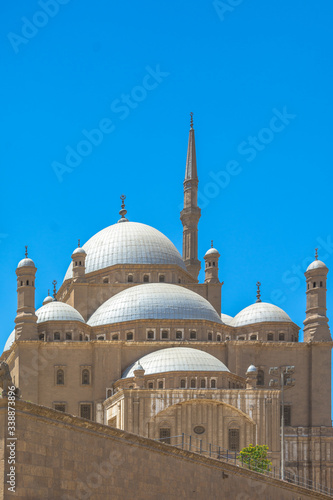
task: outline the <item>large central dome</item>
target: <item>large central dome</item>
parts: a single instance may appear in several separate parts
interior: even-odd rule
[[[86,274],[115,265],[120,264],[142,264],[175,265],[187,270],[179,252],[170,240],[158,230],[150,226],[141,223],[129,222],[125,222],[112,225],[102,230],[96,234],[85,243],[83,247],[87,255],[86,260]],[[64,279],[66,280],[72,277],[72,263],[68,269]]]

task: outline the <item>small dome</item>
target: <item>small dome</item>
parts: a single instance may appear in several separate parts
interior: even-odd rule
[[[4,347],[3,352],[8,351],[9,351],[11,347],[15,340],[15,329],[14,329],[9,336],[6,342]]]
[[[37,323],[42,323],[48,321],[77,321],[85,323],[84,319],[78,311],[68,304],[60,302],[53,300],[40,308],[36,311]]]
[[[321,261],[317,259],[316,259],[309,265],[306,271],[306,272],[314,269],[325,268],[327,269],[327,266]]]
[[[53,302],[55,299],[49,295],[44,298],[46,299],[44,299],[42,304],[45,305],[48,303]]]
[[[222,313],[221,316],[222,322],[227,325],[230,326],[232,326],[232,322],[234,318],[229,315],[225,314]]]
[[[257,369],[252,363],[248,368],[246,373],[257,373],[258,370]]]
[[[145,371],[144,370],[144,369],[140,363],[140,361],[137,361],[133,369],[133,372],[139,370]]]
[[[153,352],[141,358],[140,363],[145,371],[145,375],[178,371],[197,371],[229,372],[228,368],[219,360],[210,354],[200,350],[186,347],[178,347],[176,348],[167,348]],[[123,373],[122,378],[128,378],[133,377],[136,363],[132,363]]]
[[[257,323],[268,322],[292,322],[289,316],[280,308],[272,304],[263,302],[257,302],[245,308],[236,315],[232,322],[232,327],[238,327]]]
[[[218,254],[219,256],[219,254],[218,250],[214,248],[210,248],[206,253],[205,256],[216,254]]]
[[[35,267],[35,265],[32,259],[28,258],[24,258],[18,263],[17,268],[26,267]]]
[[[186,320],[191,319],[212,321],[221,324],[221,319],[211,304],[205,299],[196,293],[190,290],[178,285],[162,283],[149,283],[135,286],[120,292],[103,303],[92,315],[87,323],[91,326],[97,326],[143,319],[151,320],[156,319]]]
[[[76,248],[73,252],[72,255],[76,255],[78,254],[82,255],[86,255],[86,251],[82,248],[84,247],[80,247]]]

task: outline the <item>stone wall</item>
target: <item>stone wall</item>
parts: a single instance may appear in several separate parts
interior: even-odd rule
[[[116,499],[133,498],[137,500],[185,498],[203,499],[212,498],[240,500],[295,500],[324,499],[328,497],[276,480],[240,468],[235,466],[172,447],[155,441],[33,404],[18,400],[16,407],[16,494],[8,493],[8,485],[3,485],[3,467],[7,471],[8,451],[1,455],[0,470],[3,490],[0,497],[6,499],[12,498],[28,500],[49,499],[63,500],[76,499]],[[7,400],[3,398],[0,402],[0,452],[3,453],[6,424]]]

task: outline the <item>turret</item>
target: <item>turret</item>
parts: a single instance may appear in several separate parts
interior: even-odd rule
[[[197,280],[201,266],[201,264],[198,258],[198,224],[201,214],[201,210],[197,205],[198,181],[196,159],[195,139],[193,125],[193,113],[191,113],[191,117],[189,137],[187,156],[185,178],[183,185],[184,187],[184,207],[180,215],[183,226],[183,259],[189,273]]]
[[[326,296],[327,290],[326,285],[328,269],[324,263],[318,259],[318,253],[316,248],[315,259],[308,267],[305,273],[306,281],[306,295],[307,299],[306,304],[306,318],[304,322],[304,342],[315,341],[330,341],[331,337],[326,314]]]
[[[26,246],[25,258],[20,261],[16,269],[17,281],[17,314],[15,320],[16,325],[15,330],[15,339],[27,340],[30,339],[37,339],[37,317],[35,313],[35,276],[37,269],[32,259],[28,258],[28,252]]]
[[[211,247],[206,253],[204,257],[205,263],[205,283],[220,283],[218,275],[218,262],[220,255],[218,251],[213,246],[213,240],[211,243]]]
[[[74,278],[83,277],[85,274],[85,263],[86,255],[87,255],[85,251],[81,246],[80,248],[80,240],[78,240],[78,247],[74,250],[72,255],[73,275]]]

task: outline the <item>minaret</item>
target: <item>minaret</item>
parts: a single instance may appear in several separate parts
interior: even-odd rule
[[[191,113],[190,129],[189,136],[187,156],[184,186],[184,207],[180,215],[183,226],[183,259],[189,273],[197,280],[202,265],[198,259],[198,222],[200,218],[201,211],[197,204],[198,181],[196,160],[195,139],[193,125],[193,113]]]
[[[211,241],[211,247],[206,253],[204,256],[205,264],[205,283],[220,283],[218,275],[218,260],[220,256],[219,252],[213,246],[213,241]]]
[[[83,277],[85,274],[85,260],[87,255],[85,251],[81,246],[80,248],[80,240],[78,240],[78,246],[73,252],[72,257],[71,255],[72,260],[73,278]]]
[[[16,325],[15,330],[15,340],[19,339],[24,340],[33,339],[37,340],[37,317],[35,313],[35,276],[37,269],[33,261],[28,256],[27,245],[26,247],[25,258],[20,261],[16,269],[17,281],[17,299],[18,303],[17,310],[17,314],[15,320]]]
[[[307,298],[306,307],[306,318],[304,321],[304,342],[315,341],[330,341],[331,337],[326,314],[326,294],[327,290],[326,285],[328,269],[324,263],[318,259],[318,250],[316,248],[315,259],[308,267],[305,273],[306,281],[306,294]]]

